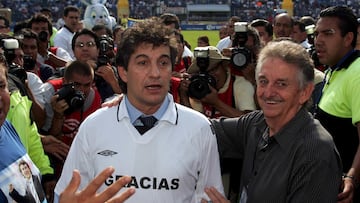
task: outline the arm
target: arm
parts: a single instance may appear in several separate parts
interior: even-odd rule
[[[54,95],[51,99],[51,105],[54,112],[53,119],[52,117],[52,122],[51,126],[49,130],[49,134],[51,134],[55,136],[56,137],[61,135],[62,133],[62,128],[65,117],[64,116],[64,111],[69,107],[67,103],[64,99],[59,101],[57,101],[58,95]]]
[[[222,116],[229,117],[238,117],[250,111],[245,110],[243,111],[237,109],[230,106],[222,101],[218,96],[216,89],[210,86],[209,86],[211,90],[211,93],[207,94],[204,98],[201,99],[201,102],[208,104],[212,106],[221,113]]]
[[[96,75],[98,75],[104,79],[111,87],[114,92],[114,93],[118,94],[122,93],[122,91],[120,87],[118,79],[112,67],[112,66],[109,65],[99,66],[98,68],[95,72]]]
[[[360,176],[360,143],[359,141],[359,145],[353,161],[352,166],[343,178],[342,186],[341,189],[342,189],[338,196],[339,203],[352,202],[353,197],[354,193],[356,187],[359,186]],[[359,121],[356,125],[359,139],[360,140],[360,123]]]

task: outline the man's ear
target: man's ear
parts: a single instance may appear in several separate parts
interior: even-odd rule
[[[127,72],[123,66],[119,66],[117,67],[119,76],[123,82],[127,83],[128,82],[127,77]]]
[[[310,84],[307,84],[305,88],[301,91],[300,102],[302,104],[303,104],[309,100],[311,98],[313,90],[314,90],[314,84],[312,83],[308,83]]]

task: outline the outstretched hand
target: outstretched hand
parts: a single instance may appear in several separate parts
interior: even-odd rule
[[[65,189],[60,195],[59,203],[65,203],[69,202],[76,203],[121,203],[128,199],[132,195],[136,192],[134,188],[130,188],[125,191],[119,195],[116,195],[118,191],[131,181],[131,177],[127,176],[123,176],[110,186],[100,193],[96,193],[97,190],[104,182],[114,171],[114,167],[109,167],[104,169],[101,173],[90,182],[85,189],[81,191],[77,191],[80,184],[80,174],[78,170],[74,170],[72,179],[69,184]]]

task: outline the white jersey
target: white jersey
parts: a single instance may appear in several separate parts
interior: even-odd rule
[[[79,169],[81,176],[80,190],[84,188],[90,181],[106,167],[112,166],[116,169],[112,176],[105,181],[100,190],[102,191],[120,177],[126,175],[132,176],[132,182],[125,187],[136,187],[136,193],[126,202],[135,203],[143,202],[152,203],[166,202],[179,203],[199,203],[202,198],[207,198],[203,188],[213,186],[223,193],[223,189],[220,172],[219,157],[216,139],[209,122],[205,116],[189,108],[174,103],[171,95],[169,95],[170,103],[164,115],[152,129],[141,135],[130,122],[129,116],[124,100],[120,103],[119,107],[104,108],[100,109],[85,119],[81,125],[69,152],[60,178],[55,189],[56,196],[60,194],[69,182],[73,169]]]

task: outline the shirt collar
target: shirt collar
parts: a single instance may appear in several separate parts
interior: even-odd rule
[[[131,123],[134,123],[138,118],[139,117],[144,114],[131,104],[126,95],[124,95],[124,100],[125,104],[130,120]],[[169,97],[165,97],[165,98],[160,107],[153,115],[156,119],[160,120],[162,118],[166,111],[169,105],[170,101]]]

